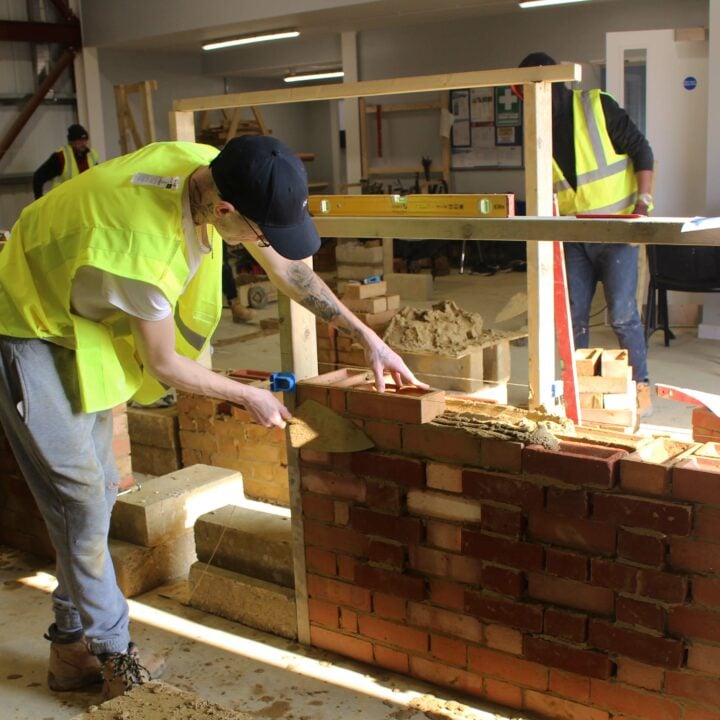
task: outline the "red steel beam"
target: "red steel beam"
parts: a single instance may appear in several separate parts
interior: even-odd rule
[[[2,159],[35,110],[66,68],[73,62],[77,51],[74,47],[68,47],[54,65],[49,73],[25,106],[16,120],[0,142],[0,159]]]
[[[0,41],[6,41],[40,43],[49,43],[68,44],[77,47],[81,47],[81,31],[79,22],[65,23],[50,23],[26,21],[15,21],[1,20],[0,25]]]

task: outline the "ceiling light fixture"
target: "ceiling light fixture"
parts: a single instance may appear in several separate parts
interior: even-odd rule
[[[566,4],[582,2],[585,2],[589,0],[524,0],[519,3],[519,7],[523,9]]]
[[[298,37],[301,33],[297,30],[288,29],[288,30],[269,31],[269,32],[232,38],[210,42],[203,45],[202,49],[206,51],[221,49],[238,46],[269,41],[285,39]]]
[[[290,83],[297,82],[338,78],[344,78],[344,72],[340,70],[341,71],[333,71],[297,74],[291,74],[284,77],[284,82]]]

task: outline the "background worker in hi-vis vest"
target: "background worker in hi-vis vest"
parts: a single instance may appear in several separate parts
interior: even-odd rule
[[[571,91],[562,83],[552,83],[553,185],[560,215],[574,215],[579,213],[647,215],[654,205],[651,194],[654,157],[648,141],[612,96],[599,90]],[[651,405],[647,358],[647,347],[636,299],[639,246],[620,244],[565,242],[564,251],[575,348],[589,348],[590,309],[597,282],[603,283],[610,325],[615,333],[620,347],[627,350],[637,388],[637,403],[640,416],[651,413]],[[519,67],[529,67],[558,64],[553,58],[541,51],[525,56]]]
[[[36,170],[33,176],[33,191],[35,199],[42,197],[44,184],[52,180],[54,187],[76,176],[99,163],[98,153],[89,146],[89,136],[84,127],[78,124],[74,124],[68,127],[67,138],[67,144],[60,147]]]

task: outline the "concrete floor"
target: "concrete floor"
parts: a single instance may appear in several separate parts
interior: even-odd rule
[[[412,720],[449,718],[459,720],[513,720],[529,716],[506,715],[455,694],[337,658],[184,606],[186,586],[180,583],[155,590],[132,601],[133,635],[138,644],[169,654],[168,682],[232,709],[242,710],[256,717],[295,720],[335,720],[354,717],[375,720]],[[0,547],[0,692],[4,705],[0,717],[15,720],[61,720],[73,718],[99,699],[96,693],[52,694],[45,685],[48,645],[42,636],[50,619],[48,593],[52,586],[52,569],[31,557]],[[720,370],[720,341],[697,340],[695,328],[675,329],[678,338],[666,349],[658,332],[650,340],[649,361],[652,380],[717,393]],[[435,279],[434,300],[453,298],[461,308],[482,313],[489,328],[518,329],[527,322],[522,312],[498,324],[494,321],[500,310],[523,306],[517,294],[525,292],[525,274],[511,273],[485,277],[456,274]],[[255,368],[279,371],[279,343],[277,333],[245,341],[237,338],[259,330],[259,319],[276,316],[277,304],[271,303],[248,325],[233,325],[226,310],[215,338],[214,365],[220,368]],[[655,398],[653,415],[641,427],[642,432],[668,432],[688,438],[692,406]],[[521,406],[527,399],[527,347],[513,346],[510,401]],[[600,325],[592,330],[591,341],[594,346],[615,347],[614,336],[610,329]],[[417,307],[431,304],[411,302]]]

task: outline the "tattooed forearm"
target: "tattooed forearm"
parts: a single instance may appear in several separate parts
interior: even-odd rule
[[[341,313],[338,301],[326,284],[309,268],[301,263],[296,263],[291,267],[288,278],[291,288],[295,291],[297,301],[304,307],[321,319],[329,323],[339,318]]]

